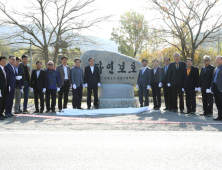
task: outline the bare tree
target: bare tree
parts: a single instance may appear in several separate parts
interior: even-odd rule
[[[25,7],[26,10],[23,12],[13,9],[10,10],[6,8],[6,4],[0,3],[0,12],[2,16],[0,20],[1,23],[11,28],[11,33],[4,35],[2,35],[2,39],[6,39],[12,44],[32,44],[43,52],[45,60],[45,65],[49,60],[49,46],[54,38],[56,43],[55,47],[54,62],[56,63],[58,53],[60,46],[59,41],[61,38],[66,42],[73,42],[71,43],[73,46],[74,42],[78,42],[75,44],[84,44],[87,40],[92,42],[94,41],[88,38],[81,35],[81,31],[92,27],[103,21],[107,20],[111,16],[104,16],[95,18],[91,20],[87,20],[86,17],[93,14],[97,9],[91,7],[96,0],[80,0],[76,1],[72,0],[35,0],[31,1],[27,1],[29,6]]]
[[[158,20],[159,29],[156,25],[153,29],[157,30],[163,43],[167,43],[175,47],[180,51],[184,58],[189,57],[194,58],[195,52],[198,48],[198,47],[204,43],[215,41],[218,37],[218,31],[222,24],[222,15],[219,10],[218,0],[193,0],[189,1],[185,0],[149,0],[151,5],[151,9],[159,12],[155,20]]]

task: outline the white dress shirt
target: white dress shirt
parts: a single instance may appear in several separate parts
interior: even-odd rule
[[[142,76],[146,70],[147,67],[143,67],[142,72]]]
[[[4,74],[6,80],[6,73],[3,66],[0,65],[1,68]]]
[[[158,67],[159,67],[158,65],[155,69],[154,67],[154,76],[156,72]]]
[[[65,79],[64,77],[65,80],[70,79],[68,77],[67,66],[65,66],[63,65],[64,72],[65,74]]]
[[[36,71],[37,78],[38,78],[41,70],[42,69]]]
[[[94,66],[90,66],[92,73],[93,75],[94,70]]]

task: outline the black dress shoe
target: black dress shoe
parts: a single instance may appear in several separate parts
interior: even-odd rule
[[[180,110],[180,113],[184,113],[184,110]]]
[[[77,107],[77,109],[84,110],[83,108],[79,107]]]
[[[1,115],[0,120],[5,120]]]
[[[54,110],[52,110],[52,113],[56,113],[56,111]]]
[[[29,114],[29,112],[27,110],[23,110],[23,114]]]
[[[140,105],[140,107],[143,107],[143,105]]]
[[[62,112],[62,110],[60,110],[57,112]]]
[[[168,108],[164,108],[166,109],[162,109],[165,110],[171,110]]]
[[[39,113],[39,110],[37,110],[33,113]]]
[[[51,111],[49,110],[48,110],[44,113],[49,113]]]
[[[41,110],[40,111],[39,113],[43,113],[45,111]]]
[[[205,115],[208,117],[212,117],[214,115],[210,114]]]
[[[218,118],[212,119],[216,121],[222,120],[222,118],[216,117]]]
[[[179,111],[175,109],[171,110],[174,112],[178,112]]]
[[[191,114],[195,115],[195,112],[191,112]]]
[[[190,111],[185,112],[187,113],[183,113],[186,114],[190,114],[192,112]]]
[[[6,119],[7,118],[11,117],[11,115],[9,114],[5,114]]]
[[[19,110],[19,113],[23,113],[23,111],[21,110]]]
[[[87,109],[89,110],[91,107],[88,106]]]
[[[19,112],[15,112],[14,114],[19,114]]]

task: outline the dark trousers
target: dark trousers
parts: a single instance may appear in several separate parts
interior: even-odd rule
[[[93,84],[91,84],[91,85],[87,87],[87,106],[90,107],[91,107],[91,97],[92,91],[93,89],[94,97],[94,105],[95,107],[98,106],[98,86]]]
[[[186,91],[185,89],[186,97],[186,103],[187,111],[190,112],[196,112],[196,91],[195,90],[191,90],[187,89]]]
[[[171,88],[172,94],[173,108],[173,109],[177,110],[178,109],[177,102],[177,97],[179,93],[180,106],[180,110],[184,110],[184,96],[183,96],[184,94],[182,90],[182,86],[180,85],[172,85]]]
[[[149,97],[148,99],[149,95],[149,90],[147,90],[147,87],[139,87],[139,99],[140,105],[144,106],[148,106],[149,106]],[[143,97],[145,97],[145,101],[144,105],[143,104]]]
[[[166,108],[172,109],[173,108],[172,99],[171,87],[169,87],[166,85],[163,86],[164,96],[165,104]]]
[[[213,94],[211,93],[206,93],[206,90],[203,90],[202,93],[202,101],[203,105],[204,115],[211,114],[213,114]]]
[[[64,80],[64,85],[63,85],[58,93],[59,94],[58,101],[58,106],[59,110],[63,110],[61,109],[63,108],[67,108],[68,98],[68,97],[70,86],[69,80],[65,81]],[[63,107],[62,107],[62,103],[63,93],[64,95],[64,100]]]
[[[39,104],[38,99],[40,99],[40,110],[44,110],[44,92],[43,94],[42,90],[34,90],[35,105],[36,110],[39,110]]]
[[[1,96],[0,99],[0,116],[3,116],[3,113],[5,109],[6,103],[6,90],[5,92],[1,91],[2,98]]]
[[[28,99],[29,95],[29,82],[24,82],[24,85],[23,94],[21,92],[21,97],[22,99],[22,95],[24,95],[23,109],[23,111],[27,110]]]
[[[222,118],[222,92],[219,91],[217,85],[218,84],[214,84],[214,95],[215,101],[218,111],[218,117],[221,118]]]
[[[46,92],[46,106],[47,110],[51,110],[49,109],[54,110],[55,110],[56,100],[56,95],[57,89],[47,89]],[[51,109],[50,106],[50,95],[52,99],[51,104]]]
[[[5,114],[12,114],[12,109],[14,97],[15,89],[10,89],[10,91],[8,94],[7,92],[6,99]]]
[[[72,89],[73,99],[72,100],[72,104],[73,108],[81,108],[82,93],[83,88],[81,84],[80,86],[75,89]]]
[[[153,83],[152,86],[152,91],[154,106],[154,108],[160,108],[161,106],[161,88],[159,87],[159,83]]]

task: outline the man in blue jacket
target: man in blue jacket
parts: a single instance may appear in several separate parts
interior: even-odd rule
[[[56,92],[59,91],[60,91],[60,78],[58,73],[54,68],[54,63],[53,61],[49,61],[47,64],[48,69],[46,69],[46,81],[47,79],[46,84],[46,106],[47,110],[46,113],[50,112],[50,108],[52,112],[55,113],[56,97]],[[52,98],[51,109],[50,107],[50,94]]]
[[[21,98],[21,92],[23,92],[24,86],[24,82],[23,71],[21,67],[19,67],[20,62],[21,64],[21,59],[18,57],[16,57],[16,61],[14,67],[15,65],[16,77],[16,81],[17,85],[16,83],[15,96],[14,111],[15,114],[19,114],[19,113],[20,107],[19,109]]]
[[[5,117],[11,117],[13,116],[12,111],[13,102],[15,90],[16,88],[16,73],[14,65],[16,60],[17,59],[13,56],[10,56],[9,58],[9,62],[5,67],[6,74],[7,78],[8,92],[7,96],[6,97],[5,115]]]
[[[184,69],[184,82],[183,86],[182,91],[185,91],[186,95],[186,102],[187,110],[187,114],[192,113],[190,114],[195,114],[196,110],[196,91],[198,90],[199,78],[199,72],[198,68],[193,66],[192,63],[192,59],[190,58],[189,57],[186,61],[187,68]]]

